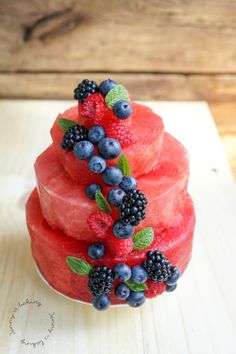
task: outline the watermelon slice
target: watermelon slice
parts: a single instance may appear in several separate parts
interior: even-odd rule
[[[38,191],[43,215],[52,228],[58,228],[64,231],[67,235],[80,240],[93,240],[94,236],[88,227],[87,220],[92,213],[98,210],[96,203],[85,196],[85,186],[74,183],[68,178],[58,160],[55,151],[51,145],[43,154],[38,157],[35,167],[38,184]],[[189,174],[189,164],[187,152],[183,146],[174,138],[170,134],[165,134],[163,147],[159,161],[156,165],[154,170],[148,174],[139,177],[138,182],[138,186],[146,195],[148,200],[147,215],[145,219],[136,229],[137,231],[146,226],[156,227],[159,231],[174,223],[181,216],[178,211],[183,207],[183,202],[185,198]],[[93,174],[93,182],[101,183],[101,177],[97,175]],[[104,188],[104,194],[106,195],[108,188],[102,184]],[[88,171],[86,162],[86,171]]]
[[[136,177],[149,172],[156,166],[160,155],[163,139],[164,130],[163,123],[160,117],[154,113],[151,109],[141,104],[133,103],[133,109],[132,118],[127,119],[127,123],[123,122],[136,138],[135,143],[122,149],[122,153],[126,155],[130,163],[133,175]],[[78,118],[78,109],[77,106],[71,108],[58,116],[51,130],[51,134],[57,157],[65,170],[71,178],[74,181],[80,184],[86,184],[93,181],[94,177],[93,173],[88,170],[86,161],[81,161],[75,158],[73,152],[66,152],[61,148],[61,144],[64,133],[59,126],[57,119],[61,117],[73,120],[86,126],[90,126],[91,122],[82,117]],[[115,165],[117,160],[108,161],[108,165]],[[109,131],[109,121],[105,126]],[[111,119],[111,125],[115,121]],[[121,122],[117,119],[116,119],[117,123]]]
[[[142,263],[145,258],[148,249],[141,251],[134,251],[126,257],[120,258],[115,258],[108,251],[102,260],[96,261],[89,259],[87,252],[88,244],[83,241],[79,241],[73,238],[68,237],[61,231],[52,229],[47,223],[42,215],[37,191],[34,190],[29,199],[26,206],[27,223],[31,239],[32,252],[34,259],[45,278],[53,288],[66,295],[72,298],[91,303],[92,297],[88,289],[88,277],[76,275],[68,267],[66,261],[66,256],[73,256],[87,260],[94,266],[105,265],[111,268],[117,263],[124,262],[131,266]],[[181,214],[181,221],[178,223],[162,231],[160,235],[155,229],[155,239],[149,249],[158,249],[175,265],[180,269],[182,274],[187,266],[191,257],[192,242],[195,219],[192,202],[189,196],[185,196],[184,205]],[[111,301],[114,305],[121,302],[114,296],[114,291],[111,294]],[[152,288],[152,293],[156,290]]]

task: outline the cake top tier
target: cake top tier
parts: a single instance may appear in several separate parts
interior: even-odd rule
[[[80,97],[83,93],[83,99],[78,100],[78,105],[69,109],[63,113],[59,114],[51,130],[52,139],[59,159],[65,170],[73,181],[80,184],[85,184],[94,181],[94,173],[87,166],[78,154],[78,149],[81,144],[75,149],[75,145],[81,141],[88,140],[94,145],[95,149],[102,149],[99,139],[103,137],[113,139],[110,144],[116,140],[118,144],[115,143],[117,149],[122,149],[122,153],[128,158],[133,175],[137,177],[148,173],[155,168],[159,159],[163,141],[164,129],[162,119],[149,108],[143,105],[133,102],[124,86],[116,84],[111,80],[104,81],[98,86],[95,82],[87,80],[83,80],[75,90],[75,97]],[[106,154],[105,159],[108,167],[116,165],[118,157],[119,151],[113,151],[111,156]],[[121,120],[118,116],[124,107],[129,107],[129,114],[124,120],[124,114]],[[109,92],[104,91],[104,86],[112,84],[113,85]],[[91,145],[87,144],[87,149],[91,149],[91,155],[93,149]],[[102,93],[97,91],[102,88]],[[86,87],[85,82],[90,84]],[[115,109],[118,105],[120,109]]]

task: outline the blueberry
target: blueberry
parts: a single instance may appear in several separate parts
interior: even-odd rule
[[[103,182],[109,186],[117,186],[121,183],[123,176],[121,170],[115,167],[109,167],[105,169],[105,170],[102,174],[102,176]]]
[[[168,286],[169,285],[171,286],[175,284],[179,278],[180,277],[180,273],[177,267],[173,266],[170,269],[171,273],[170,278],[169,276],[166,282]]]
[[[120,184],[120,188],[124,190],[126,192],[133,190],[137,188],[137,183],[136,179],[132,176],[124,176],[121,183]]]
[[[174,291],[177,287],[177,283],[176,283],[172,285],[167,285],[166,288],[166,292],[170,292]]]
[[[137,265],[133,267],[131,273],[131,278],[135,283],[142,284],[146,282],[148,276],[146,271],[145,270],[142,266]]]
[[[119,155],[121,151],[121,146],[118,140],[117,140],[113,138],[104,138],[98,142],[98,150],[101,156],[106,159],[109,160],[113,159],[119,156]]]
[[[88,138],[90,142],[94,144],[98,144],[98,142],[104,138],[105,138],[106,134],[104,128],[100,125],[95,125],[91,127],[88,132]]]
[[[92,143],[86,140],[85,140],[77,143],[74,147],[74,153],[75,157],[81,160],[85,160],[92,156],[94,151],[94,147]]]
[[[132,108],[130,103],[126,100],[120,100],[116,102],[113,108],[113,112],[116,117],[123,120],[124,119],[128,118],[131,114],[132,112]]]
[[[108,199],[109,203],[115,206],[119,206],[121,204],[122,200],[125,195],[125,193],[122,189],[118,188],[113,188],[109,190],[108,195]]]
[[[125,264],[121,263],[118,264],[117,263],[113,270],[115,278],[121,281],[126,281],[130,279],[131,275],[131,270],[129,266]]]
[[[130,294],[130,290],[127,285],[123,284],[120,284],[116,287],[115,292],[115,296],[119,299],[123,300],[128,298]]]
[[[103,257],[105,253],[105,248],[103,244],[99,242],[95,242],[91,244],[90,244],[88,248],[88,253],[89,257],[95,260],[99,259]]]
[[[109,91],[117,85],[117,82],[113,81],[115,80],[107,79],[109,80],[102,81],[99,86],[99,91],[104,95],[106,95],[108,92]]]
[[[100,311],[105,310],[110,306],[110,300],[108,296],[109,295],[103,294],[98,296],[93,299],[93,305],[95,308],[96,309]]]
[[[141,291],[133,292],[133,290],[127,299],[127,304],[128,302],[129,306],[133,307],[137,307],[141,306],[145,302],[146,298],[144,294],[145,293]]]
[[[96,191],[101,191],[102,193],[102,188],[99,184],[93,183],[89,185],[86,188],[86,193],[87,197],[93,200],[95,199],[95,195]]]
[[[89,161],[88,166],[91,171],[98,174],[98,173],[102,173],[106,168],[106,161],[102,158],[98,156],[93,156]]]
[[[116,237],[122,239],[122,240],[130,238],[133,234],[134,233],[134,229],[132,225],[128,224],[126,224],[123,222],[119,220],[118,221],[117,220],[113,226],[113,232]]]

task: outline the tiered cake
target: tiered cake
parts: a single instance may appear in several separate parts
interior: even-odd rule
[[[187,151],[174,137],[164,131],[162,119],[146,106],[132,102],[127,90],[109,78],[98,85],[94,81],[83,80],[74,91],[74,96],[79,104],[58,115],[51,130],[52,144],[36,159],[35,168],[37,180],[37,188],[32,192],[26,207],[28,228],[31,238],[32,252],[35,262],[43,277],[54,289],[71,298],[93,304],[96,309],[101,310],[108,308],[110,304],[127,304],[133,307],[141,306],[146,299],[159,295],[165,291],[170,292],[176,288],[177,281],[188,265],[191,255],[195,219],[193,205],[187,190],[189,174],[189,163]]]

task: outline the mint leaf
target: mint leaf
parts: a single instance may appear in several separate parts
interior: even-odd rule
[[[95,198],[98,208],[102,211],[106,213],[110,213],[112,211],[110,206],[106,199],[103,195],[101,191],[96,191],[95,196]]]
[[[134,246],[133,249],[136,250],[142,250],[148,247],[153,241],[154,236],[154,232],[152,228],[150,227],[148,227],[136,233],[132,238]]]
[[[121,155],[118,160],[117,164],[117,168],[119,168],[122,172],[124,175],[129,176],[130,176],[131,172],[130,170],[130,166],[128,161],[125,155]]]
[[[129,98],[128,92],[123,85],[116,85],[115,87],[108,92],[105,98],[105,101],[108,107],[111,109],[113,108],[115,103],[120,100],[128,100]]]
[[[93,267],[86,261],[82,259],[71,256],[68,256],[66,259],[66,261],[70,269],[75,273],[81,275],[89,275]]]
[[[148,288],[146,284],[145,283],[141,284],[136,283],[131,280],[127,280],[129,281],[125,281],[125,283],[129,288],[130,290],[135,291],[143,291],[148,290]]]
[[[61,129],[65,132],[72,126],[76,125],[76,122],[75,121],[62,118],[59,118],[58,121],[58,123]]]

